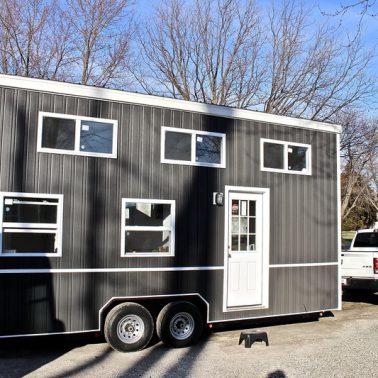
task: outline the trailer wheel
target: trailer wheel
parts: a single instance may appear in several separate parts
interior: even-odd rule
[[[129,302],[120,304],[113,308],[106,317],[104,328],[104,336],[109,345],[114,349],[121,352],[130,352],[140,350],[146,347],[152,338],[154,331],[154,324],[153,319],[149,311],[144,307],[136,303]]]
[[[167,304],[160,312],[156,322],[157,334],[162,341],[166,344],[178,348],[185,347],[197,341],[202,333],[204,324],[202,314],[196,306],[189,302],[181,301]]]

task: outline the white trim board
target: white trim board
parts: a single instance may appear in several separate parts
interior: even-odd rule
[[[0,74],[0,86],[7,87],[18,88],[28,90],[91,98],[112,101],[174,109],[201,113],[216,116],[228,118],[250,120],[267,123],[279,124],[284,126],[315,130],[333,133],[341,133],[341,127],[340,125],[271,114],[250,110],[238,109],[229,107],[181,100],[161,97],[137,93],[126,92],[118,90],[94,87],[77,84],[68,83],[39,79],[28,78],[17,76],[13,76]]]

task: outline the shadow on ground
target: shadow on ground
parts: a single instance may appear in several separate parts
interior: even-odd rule
[[[344,289],[342,298],[344,303],[345,302],[360,303],[365,303],[369,304],[378,305],[378,292],[375,293],[370,291],[364,290],[345,290]]]
[[[7,378],[20,377],[30,373],[51,362],[65,354],[71,350],[89,344],[100,343],[104,342],[104,339],[93,334],[81,334],[79,335],[68,335],[32,337],[5,339],[0,340],[0,378]]]

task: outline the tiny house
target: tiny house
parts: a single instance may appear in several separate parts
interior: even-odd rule
[[[325,311],[341,308],[339,265],[340,235],[339,144],[341,128],[337,125],[225,107],[59,82],[0,75],[0,338],[8,337],[101,331],[111,346],[119,351],[133,351],[147,346],[154,332],[166,343],[177,347],[189,345],[199,337],[203,328],[214,323]]]

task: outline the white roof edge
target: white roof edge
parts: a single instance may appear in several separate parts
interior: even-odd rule
[[[182,100],[124,91],[55,81],[0,74],[0,86],[19,88],[29,90],[67,95],[86,97],[105,100],[166,108],[195,112],[228,118],[240,119],[279,124],[286,126],[302,128],[334,133],[341,133],[341,125],[321,122],[266,113],[256,111],[233,108],[229,107]]]

